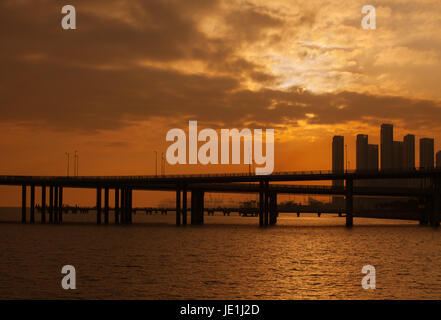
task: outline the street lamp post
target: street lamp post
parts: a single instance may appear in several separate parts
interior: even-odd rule
[[[65,154],[67,157],[67,177],[69,177],[69,160],[70,156],[69,152],[65,152]]]
[[[74,155],[74,176],[78,176],[78,151],[75,150]]]

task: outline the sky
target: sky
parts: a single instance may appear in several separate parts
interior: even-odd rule
[[[380,123],[394,123],[396,141],[408,133],[435,138],[435,150],[441,149],[441,33],[441,4],[439,0],[337,1],[252,0],[246,1],[220,0],[93,0],[1,0],[0,5],[0,174],[29,175],[66,175],[67,152],[71,153],[71,175],[74,150],[79,151],[79,175],[130,175],[155,173],[155,150],[159,155],[167,150],[166,133],[173,128],[187,129],[189,120],[197,120],[200,128],[275,128],[275,171],[331,169],[331,136],[344,134],[350,168],[355,164],[355,136],[359,133],[369,134],[370,143],[379,143]],[[224,166],[166,165],[166,173],[240,172],[249,170],[247,165]],[[69,4],[76,7],[76,30],[61,29],[62,7]],[[367,4],[376,7],[376,30],[363,30],[361,8]],[[1,191],[0,203],[16,202],[16,192]]]

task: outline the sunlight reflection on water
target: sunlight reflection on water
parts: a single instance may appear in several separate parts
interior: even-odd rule
[[[14,223],[0,223],[0,298],[39,298],[138,299],[383,299],[439,299],[441,295],[441,233],[429,227],[421,227],[415,222],[380,220],[355,218],[355,227],[349,230],[344,227],[344,219],[333,216],[309,216],[281,215],[277,226],[262,229],[258,227],[257,218],[225,217],[219,215],[205,217],[205,226],[174,227],[174,214],[149,216],[139,213],[134,216],[134,226],[97,226],[93,224],[95,214],[88,215],[64,215],[65,224],[57,226],[37,224],[33,226]],[[75,265],[77,272],[77,291],[65,291],[61,289],[61,267],[67,264]],[[361,288],[361,268],[367,264],[375,265],[377,273],[377,290],[367,291]],[[0,221],[19,221],[19,209],[0,209]]]

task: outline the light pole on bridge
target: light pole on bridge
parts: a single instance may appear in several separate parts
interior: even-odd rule
[[[79,174],[78,169],[79,157],[78,152],[76,149],[74,152],[74,176],[78,176]]]
[[[67,177],[69,177],[69,160],[70,156],[69,152],[65,152],[65,154],[67,157]]]

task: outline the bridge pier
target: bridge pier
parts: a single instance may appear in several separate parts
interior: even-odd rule
[[[128,188],[121,188],[121,224],[128,224],[132,223],[132,189]]]
[[[351,179],[347,179],[346,182],[346,194],[345,198],[346,212],[346,227],[352,227],[353,225],[353,180]]]
[[[41,188],[41,223],[44,224],[46,223],[46,186],[43,185]]]
[[[269,186],[269,182],[267,181],[265,181],[265,185],[264,202],[264,225],[267,226],[269,225],[269,214],[270,206],[269,202],[270,198]]]
[[[194,190],[191,193],[191,224],[194,225],[203,225],[204,223],[204,191]]]
[[[264,205],[265,207],[264,200],[264,182],[262,181],[260,182],[259,201],[259,225],[260,227],[264,226]]]
[[[269,224],[271,225],[275,225],[277,222],[278,213],[277,208],[277,194],[276,192],[272,192],[270,195],[270,219]]]
[[[21,222],[25,224],[26,222],[26,215],[27,217],[26,210],[27,212],[26,203],[26,185],[22,185],[22,215]]]
[[[121,189],[121,201],[120,208],[121,206],[120,215],[120,223],[122,224],[126,224],[126,220],[127,202],[126,198],[127,194],[126,190],[123,186]]]
[[[107,226],[109,223],[109,189],[110,188],[106,187],[104,189],[104,222]]]
[[[35,186],[33,185],[31,185],[30,190],[30,223],[33,224],[35,223]]]
[[[125,225],[126,221],[127,201],[126,197],[127,193],[125,188],[121,188],[121,205],[120,203],[121,210],[120,223]]]
[[[97,224],[100,225],[101,223],[101,198],[102,194],[101,187],[97,187],[96,200],[96,206]]]
[[[127,210],[128,215],[128,219],[127,219],[129,224],[133,223],[132,222],[132,215],[133,211],[132,206],[132,197],[133,193],[131,188],[129,188],[128,191],[128,212]]]
[[[54,187],[50,185],[49,188],[49,222],[51,225],[54,221],[54,216],[53,218],[54,212]]]
[[[187,225],[187,191],[184,187],[183,191],[182,208],[182,223],[184,226]]]
[[[178,188],[176,192],[176,226],[180,226],[181,222],[181,190]]]
[[[119,224],[119,204],[120,194],[120,190],[119,188],[115,188],[115,193],[114,210],[115,220],[115,224]]]
[[[58,212],[59,216],[58,219],[58,223],[62,223],[63,219],[63,188],[61,185],[59,188],[59,204],[58,202],[59,208]]]
[[[58,186],[54,186],[54,224],[58,223],[58,217],[59,219],[58,213],[59,209],[58,202],[59,198],[58,197]]]

